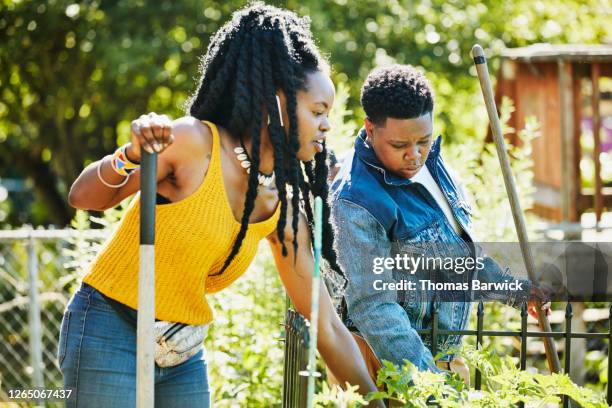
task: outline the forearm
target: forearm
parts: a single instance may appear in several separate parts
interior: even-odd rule
[[[174,160],[166,153],[168,147],[173,144],[175,127],[168,117],[151,113],[147,115],[142,115],[139,119],[132,122],[131,140],[127,147],[126,159],[135,164],[140,161],[140,152],[141,148],[153,153],[152,146],[157,146],[157,183],[167,177],[179,157],[183,158],[182,150],[192,153],[197,151],[203,144],[198,141],[202,138],[192,119],[188,120],[178,119],[179,131],[183,136],[181,137],[183,148],[175,147],[173,152]],[[138,191],[140,184],[140,171],[133,171],[129,177],[117,173],[111,164],[111,157],[106,157],[87,166],[71,186],[68,199],[70,205],[78,209],[97,210],[103,210],[113,207],[118,204],[124,199]],[[191,143],[196,139],[199,143]]]
[[[110,157],[107,156],[87,166],[75,181],[71,187],[68,198],[70,205],[76,208],[88,210],[103,210],[111,207],[111,205],[118,192],[118,188],[109,187],[103,184],[100,179],[101,176],[108,184],[117,185],[125,181],[125,177],[116,173],[112,168],[110,161]],[[100,176],[98,178],[98,166],[100,166]]]
[[[346,382],[352,385],[359,385],[359,393],[366,395],[367,393],[377,391],[376,385],[371,379],[356,342],[350,332],[338,321],[328,325],[325,333],[321,333],[318,339],[318,349],[326,364],[342,385]],[[384,407],[384,405],[380,400],[370,402],[369,406],[376,407]]]
[[[326,287],[322,281],[319,281],[319,303],[317,347],[321,355],[330,369],[342,383],[348,382],[353,385],[359,385],[359,393],[366,394],[376,390],[375,385],[370,377],[357,344],[348,330],[344,326],[337,315]],[[310,244],[310,235],[305,217],[300,213],[298,228],[298,251],[296,255],[291,244],[287,246],[287,256],[283,256],[281,245],[276,232],[267,237],[283,284],[297,311],[307,319],[310,319],[312,286],[313,282],[312,273],[314,262]],[[291,228],[292,220],[288,218],[285,229],[285,242],[291,242],[293,230]],[[369,406],[384,407],[383,402],[373,402]],[[291,214],[291,207],[286,213]]]
[[[492,300],[501,302],[514,307],[520,307],[521,303],[525,302],[529,299],[529,295],[532,283],[527,279],[514,276],[508,268],[504,269],[492,258],[488,256],[483,256],[483,269],[477,272],[476,277],[480,282],[493,283],[516,282],[520,282],[520,289],[514,290],[506,290],[503,286],[498,290],[494,289],[488,290],[478,290],[476,300],[490,301]]]

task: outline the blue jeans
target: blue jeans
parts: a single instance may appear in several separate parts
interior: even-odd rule
[[[136,395],[136,332],[134,327],[120,316],[96,289],[83,283],[70,301],[64,314],[61,327],[58,351],[58,359],[64,379],[64,387],[72,389],[73,393],[67,403],[67,407],[135,407]],[[155,365],[155,407],[197,407],[208,408],[210,404],[210,396],[204,347],[197,354],[182,364],[172,367],[162,368]]]

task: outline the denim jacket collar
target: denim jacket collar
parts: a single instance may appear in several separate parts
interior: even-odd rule
[[[386,169],[377,157],[373,149],[366,140],[367,136],[365,128],[361,128],[356,139],[355,146],[355,153],[358,158],[381,173],[382,173],[384,182],[389,185],[398,186],[408,185],[412,183],[411,179],[407,179],[397,176]],[[435,164],[440,153],[441,147],[441,135],[439,135],[433,143],[429,154],[425,164],[433,174],[435,171]]]

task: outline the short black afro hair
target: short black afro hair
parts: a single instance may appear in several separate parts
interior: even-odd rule
[[[387,118],[406,119],[416,118],[433,111],[433,92],[429,83],[425,76],[413,66],[396,64],[374,69],[367,77],[361,91],[361,103],[368,119],[377,125],[384,125]]]

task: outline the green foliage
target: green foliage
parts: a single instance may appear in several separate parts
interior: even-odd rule
[[[217,294],[207,296],[215,312],[215,318],[206,341],[208,367],[214,407],[269,407],[279,403],[282,394],[283,358],[283,344],[281,340],[281,325],[284,321],[285,295],[266,243],[262,243],[255,261],[244,276],[227,289]]]
[[[147,2],[141,0],[73,2],[69,0],[23,1],[1,0],[0,5],[0,127],[0,171],[5,177],[28,178],[33,184],[37,199],[36,203],[11,207],[6,222],[14,225],[22,222],[68,224],[73,214],[65,199],[68,188],[85,165],[107,154],[129,137],[129,122],[146,111],[155,110],[175,117],[182,114],[182,105],[196,84],[198,57],[204,53],[211,35],[228,19],[232,12],[247,2],[240,0],[202,2],[198,0]],[[497,56],[504,47],[522,46],[537,42],[568,43],[599,43],[610,38],[611,19],[607,2],[600,0],[482,2],[477,0],[406,0],[364,1],[276,0],[269,2],[311,17],[314,35],[323,51],[331,56],[335,84],[346,84],[349,91],[348,106],[358,124],[364,116],[357,99],[364,77],[375,66],[393,61],[413,64],[425,70],[436,91],[436,130],[457,143],[480,136],[488,124],[468,50],[476,42],[481,42],[489,56]],[[491,59],[492,76],[500,61]]]
[[[465,357],[472,369],[481,370],[485,387],[479,391],[466,387],[456,374],[420,371],[408,361],[400,368],[386,361],[378,374],[377,384],[386,386],[386,391],[371,393],[367,399],[385,398],[397,401],[402,407],[423,408],[432,405],[448,408],[469,406],[470,407],[514,407],[520,402],[535,407],[558,406],[561,401],[560,396],[567,395],[581,406],[587,408],[607,407],[604,396],[572,383],[568,376],[564,374],[546,375],[519,370],[510,357],[501,357],[490,349],[478,350],[472,347],[464,347],[460,353]]]
[[[315,405],[315,408],[356,408],[364,405],[368,402],[357,392],[359,386],[351,386],[349,383],[345,384],[345,389],[343,389],[337,385],[330,388],[327,383],[323,383],[321,392],[315,395],[314,401]]]
[[[337,83],[336,96],[333,108],[330,113],[330,123],[331,129],[326,141],[326,145],[336,153],[341,153],[352,148],[355,136],[359,126],[353,116],[353,111],[348,108],[349,90],[347,86],[344,82]]]
[[[100,216],[93,216],[82,210],[78,210],[71,222],[71,226],[75,233],[72,237],[68,238],[67,245],[61,249],[61,256],[66,260],[62,266],[69,272],[61,277],[62,287],[69,287],[71,293],[77,290],[77,286],[91,263],[102,248],[103,244],[105,238],[109,237],[118,226],[118,221],[124,213],[130,200],[128,199],[117,207],[107,210]]]
[[[0,49],[0,168],[13,177],[29,177],[48,211],[43,217],[56,224],[66,225],[72,216],[65,199],[68,188],[85,165],[114,150],[116,144],[127,142],[130,121],[146,111],[154,110],[176,116],[181,115],[183,103],[195,85],[192,79],[197,73],[198,58],[204,51],[210,36],[221,25],[220,14],[227,15],[244,2],[237,1],[204,7],[201,1],[163,2],[148,5],[139,0],[129,0],[118,2],[78,2],[60,1],[4,1],[0,8],[0,35],[3,39]]]
[[[601,350],[591,350],[586,353],[585,359],[584,363],[587,370],[594,372],[596,377],[599,382],[595,384],[586,384],[588,387],[597,391],[602,391],[604,387],[608,382],[608,360],[605,351]]]
[[[443,157],[459,175],[471,202],[474,213],[472,214],[473,226],[476,237],[483,242],[512,242],[518,240],[504,183],[499,160],[494,143],[481,144],[474,141],[452,144],[443,148]],[[533,159],[531,155],[531,143],[533,139],[539,136],[539,126],[534,118],[527,118],[526,127],[518,132],[520,145],[506,144],[521,206],[523,212],[530,209],[533,204]],[[505,124],[514,108],[510,100],[504,98],[500,107],[501,117],[501,122]],[[534,239],[533,218],[527,213],[527,226],[532,228],[530,232],[530,238]],[[504,133],[509,132],[510,128],[504,127]]]
[[[391,62],[406,63],[422,67],[432,81],[437,94],[436,99],[437,131],[459,142],[476,135],[486,127],[486,116],[469,51],[474,43],[481,43],[488,56],[498,56],[503,48],[523,46],[538,42],[563,43],[599,43],[611,37],[612,18],[605,0],[570,1],[542,0],[535,2],[527,1],[429,0],[412,1],[402,0],[367,0],[357,1],[337,0],[325,2],[291,0],[286,3],[288,7],[312,18],[313,30],[323,49],[329,52],[336,72],[335,81],[347,81],[351,90],[351,108],[357,108],[359,91],[367,73],[375,66]],[[492,76],[497,71],[499,60],[491,60]],[[357,113],[361,118],[363,114],[360,108]]]

